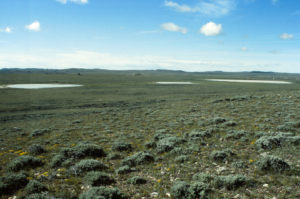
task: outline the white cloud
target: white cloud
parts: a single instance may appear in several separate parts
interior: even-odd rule
[[[25,52],[21,53],[2,51],[4,52],[0,52],[0,66],[4,68],[43,68],[54,69],[77,68],[97,68],[113,70],[138,70],[161,69],[175,70],[194,71],[213,71],[217,70],[230,71],[248,71],[259,70],[272,71],[295,72],[300,72],[299,65],[298,52],[293,52],[286,55],[282,53],[282,56],[274,56],[268,53],[266,60],[261,60],[261,53],[257,54],[251,54],[246,57],[240,56],[239,59],[235,59],[236,55],[229,52],[214,52],[212,57],[210,53],[204,52],[199,53],[196,57],[174,56],[130,56],[126,55],[122,56],[105,53],[90,51],[80,51],[60,53],[48,51],[41,54],[41,52]]]
[[[194,10],[190,7],[186,5],[179,5],[178,3],[170,1],[165,1],[165,6],[173,8],[177,11],[182,12],[193,12],[196,10]]]
[[[0,29],[0,32],[11,33],[12,31],[10,27],[6,27],[5,29]]]
[[[236,6],[236,0],[201,0],[203,1],[199,1],[199,3],[193,6],[184,5],[184,4],[181,5],[175,2],[171,1],[165,1],[165,6],[172,8],[179,12],[196,12],[206,16],[212,17],[216,17],[226,15],[233,10]]]
[[[63,4],[68,4],[66,3],[71,2],[80,4],[84,4],[88,3],[88,0],[55,0]]]
[[[24,27],[27,29],[31,31],[36,31],[36,32],[40,31],[40,23],[38,21],[34,21],[34,22]]]
[[[185,34],[187,33],[187,29],[179,26],[173,23],[165,23],[160,26],[165,30],[173,32],[182,32],[180,33]]]
[[[208,23],[202,26],[199,32],[202,34],[206,36],[216,36],[220,34],[221,34],[222,30],[222,26],[221,24],[217,24],[213,22],[208,22]]]
[[[241,50],[241,51],[245,52],[248,51],[248,48],[246,47],[242,47]]]
[[[280,38],[284,40],[293,39],[294,38],[293,34],[283,33],[281,36],[280,34]]]

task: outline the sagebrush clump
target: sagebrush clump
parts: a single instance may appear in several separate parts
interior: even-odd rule
[[[131,169],[128,165],[126,165],[124,166],[119,167],[116,171],[117,174],[126,174],[131,172],[135,170]]]
[[[131,178],[128,180],[129,183],[134,185],[145,184],[147,183],[147,180],[139,176],[135,176]]]
[[[158,153],[168,152],[175,148],[175,146],[178,146],[178,144],[181,144],[185,142],[185,140],[181,138],[173,136],[169,136],[171,137],[166,137],[159,140],[156,145],[156,149]]]
[[[78,163],[74,165],[74,166],[70,168],[70,171],[76,175],[79,175],[84,172],[98,170],[103,170],[108,169],[108,167],[99,161],[92,159],[88,159],[86,160],[82,160]]]
[[[263,171],[273,171],[282,172],[289,169],[290,167],[291,166],[282,159],[278,157],[270,155],[268,155],[263,157],[262,157],[256,164],[259,169]]]
[[[43,165],[43,162],[38,158],[26,155],[18,157],[8,164],[8,170],[16,172],[25,169],[29,169],[38,167]]]
[[[176,199],[182,199],[189,198],[189,191],[190,185],[186,182],[182,181],[179,181],[175,182],[173,186],[171,188],[171,195]]]
[[[203,199],[207,198],[208,194],[211,190],[208,184],[206,183],[196,181],[191,184],[188,183],[184,181],[179,181],[175,182],[171,189],[171,194],[173,198],[178,199],[194,199],[196,198]]]
[[[218,188],[224,187],[229,190],[236,189],[247,184],[249,181],[245,176],[239,175],[229,175],[225,176],[219,176],[214,179],[214,185]]]
[[[211,154],[211,158],[216,161],[223,161],[228,160],[231,156],[235,155],[231,149],[223,149],[225,150],[217,151],[213,151]]]
[[[124,151],[130,151],[132,150],[132,146],[131,144],[124,141],[117,141],[113,144],[112,149],[112,150],[117,151],[121,151],[119,152]]]
[[[84,179],[86,183],[92,186],[109,185],[115,182],[115,180],[108,174],[103,172],[95,171],[90,171],[92,172],[89,172],[85,175]]]
[[[19,189],[25,187],[28,182],[27,176],[25,174],[21,173],[9,173],[4,176],[0,177],[0,196],[3,194],[10,194],[18,190]]]
[[[88,157],[94,157],[92,158],[101,157],[105,157],[106,155],[102,147],[99,146],[94,144],[80,144],[72,148],[63,148],[60,152],[60,154],[67,158],[72,158],[76,159]]]
[[[45,147],[43,147],[39,144],[34,144],[30,146],[28,150],[30,154],[37,155],[42,154],[40,153],[44,153],[47,151],[43,148]]]
[[[48,190],[47,187],[40,182],[36,180],[32,180],[26,185],[25,190],[25,191],[27,194],[40,193]]]
[[[128,197],[124,194],[117,188],[110,188],[101,186],[99,187],[94,187],[85,192],[84,191],[81,195],[80,193],[79,199],[128,199]]]
[[[154,159],[153,155],[149,154],[151,153],[145,152],[138,152],[133,155],[128,157],[122,161],[122,165],[127,165],[131,167],[138,165],[146,164],[149,163],[154,162],[155,159]]]

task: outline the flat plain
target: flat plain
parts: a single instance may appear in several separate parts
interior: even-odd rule
[[[79,84],[84,86],[71,88],[26,89],[0,88],[0,198],[16,197],[21,198],[211,198],[258,198],[267,199],[300,198],[300,74],[263,73],[259,72],[241,73],[224,73],[220,72],[200,73],[187,73],[179,71],[116,71],[94,70],[27,70],[15,71],[0,71],[0,85],[17,84],[37,84],[42,83]],[[278,80],[292,82],[291,84],[268,84],[206,81],[206,79]],[[154,82],[192,82],[192,84],[158,84]]]

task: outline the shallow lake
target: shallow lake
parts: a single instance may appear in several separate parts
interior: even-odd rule
[[[186,85],[191,84],[195,84],[191,82],[156,82],[156,84],[169,84],[170,85],[175,84],[180,85],[178,84]]]
[[[0,86],[0,88],[8,88],[25,89],[35,89],[52,88],[62,88],[75,87],[79,87],[83,85],[75,84],[12,84],[10,85]]]
[[[229,82],[244,83],[260,83],[275,84],[292,84],[292,82],[283,81],[267,80],[245,80],[229,79],[205,79],[208,81],[212,81],[225,82]]]

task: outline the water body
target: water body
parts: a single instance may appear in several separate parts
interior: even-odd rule
[[[0,88],[8,88],[25,89],[35,89],[52,88],[64,88],[75,87],[79,87],[83,85],[75,84],[12,84],[10,85],[4,85],[0,86]]]
[[[156,84],[172,85],[176,84],[177,85],[184,85],[195,84],[191,82],[156,82]]]
[[[292,84],[292,82],[283,81],[267,80],[245,80],[229,79],[205,79],[208,81],[226,82],[245,83],[257,83],[274,84]]]

